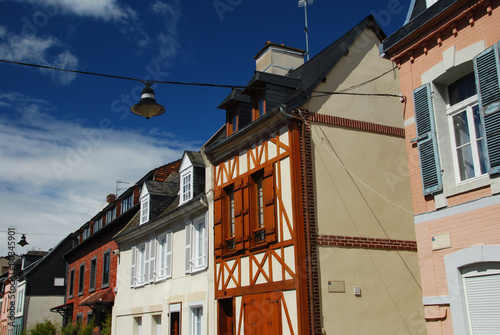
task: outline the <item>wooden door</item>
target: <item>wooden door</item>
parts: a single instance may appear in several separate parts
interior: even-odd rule
[[[280,296],[279,292],[273,292],[269,293],[266,293],[243,296],[243,308],[244,334],[273,335],[281,335],[282,331],[281,326],[281,311]]]
[[[219,311],[218,309],[219,317],[219,328],[218,335],[234,335],[235,333],[234,315],[233,298],[227,299],[221,299],[218,301]]]
[[[179,335],[180,333],[180,312],[170,312],[170,335]]]

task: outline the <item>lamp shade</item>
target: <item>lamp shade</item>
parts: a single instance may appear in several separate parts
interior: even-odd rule
[[[30,244],[26,241],[26,237],[25,234],[22,234],[22,236],[19,242],[18,243],[21,247],[25,247],[23,246]]]
[[[131,107],[131,112],[137,115],[142,116],[148,119],[154,116],[160,115],[165,112],[165,108],[157,103],[155,99],[155,95],[154,90],[150,87],[153,83],[145,83],[146,87],[142,90],[141,94],[141,98],[139,102]]]

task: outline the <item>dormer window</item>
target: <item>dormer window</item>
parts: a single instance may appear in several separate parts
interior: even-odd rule
[[[142,197],[141,198],[141,208],[140,223],[141,225],[149,221],[149,215],[150,207],[149,209],[150,197],[148,192],[147,194]]]
[[[112,221],[116,218],[116,207],[113,207],[113,208],[107,211],[106,214],[106,223],[110,223]]]
[[[102,218],[100,218],[96,220],[95,219],[94,224],[93,231],[94,233],[98,231],[98,230],[102,228]]]
[[[126,211],[132,207],[133,201],[133,195],[129,195],[128,197],[122,199],[121,202],[121,214],[125,213]]]
[[[265,103],[264,94],[262,94],[255,97],[254,96],[253,107],[253,120],[255,120],[261,117],[265,114],[265,109],[266,105]]]
[[[193,194],[192,190],[192,186],[193,178],[192,168],[191,168],[181,174],[181,203],[184,203],[192,199]]]
[[[239,112],[237,108],[233,108],[228,111],[227,116],[228,114],[227,127],[227,136],[229,136],[237,131],[238,131]]]

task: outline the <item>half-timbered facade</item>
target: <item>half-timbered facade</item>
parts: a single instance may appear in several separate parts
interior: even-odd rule
[[[299,308],[299,282],[297,260],[301,255],[295,242],[297,238],[297,220],[294,201],[301,198],[293,196],[300,187],[300,179],[291,178],[295,174],[293,161],[298,157],[292,153],[292,148],[298,144],[298,132],[293,130],[287,119],[278,113],[265,122],[265,127],[253,129],[240,140],[228,144],[219,150],[235,153],[228,156],[223,155],[213,167],[214,212],[215,294],[218,303],[219,325],[219,334],[231,333],[231,326],[238,333],[247,333],[250,328],[257,333],[267,334],[279,329],[285,333],[294,334],[299,333],[299,321],[297,313]]]
[[[215,264],[214,277],[218,334],[320,334],[324,333],[419,334],[424,332],[418,271],[415,237],[411,218],[409,190],[405,172],[407,162],[400,163],[404,150],[404,132],[399,107],[397,72],[389,61],[378,57],[378,47],[385,36],[371,15],[305,64],[304,51],[269,42],[256,56],[257,71],[244,90],[234,89],[218,108],[226,110],[226,125],[205,145],[204,150],[211,164],[207,189],[213,191],[214,249]]]

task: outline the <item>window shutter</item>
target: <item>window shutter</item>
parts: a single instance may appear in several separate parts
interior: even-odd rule
[[[136,253],[137,255],[136,247],[132,247],[131,252],[132,252],[131,269],[131,287],[133,287],[135,286],[136,274]]]
[[[474,59],[474,63],[479,103],[484,126],[488,161],[488,169],[489,173],[495,173],[500,172],[500,113],[495,113],[500,110],[500,77],[499,54],[499,45],[496,44],[477,55]]]
[[[191,271],[191,245],[192,241],[191,238],[192,222],[187,222],[185,226],[186,239],[185,256],[185,273],[190,273]]]
[[[415,118],[416,122],[417,138],[412,140],[412,142],[416,141],[419,153],[423,192],[424,195],[432,194],[442,190],[442,182],[441,169],[439,161],[438,147],[434,119],[434,114],[431,93],[430,84],[426,84],[413,91]]]
[[[166,235],[166,247],[165,245],[166,253],[166,275],[169,279],[172,275],[172,241],[173,233],[169,231]]]
[[[156,240],[154,239],[148,243],[150,248],[149,270],[149,282],[150,282],[154,281],[155,269],[155,250]]]
[[[222,237],[222,224],[221,226],[222,220],[222,191],[223,190],[219,189],[214,191],[214,250],[215,256],[220,256],[222,252],[222,244],[223,246]]]
[[[203,233],[204,231],[204,244],[203,249],[204,263],[204,267],[207,268],[208,266],[208,225],[207,218],[205,215],[204,224],[204,228]]]
[[[263,185],[264,209],[264,223],[266,230],[266,242],[274,242],[276,239],[276,233],[275,228],[276,224],[275,209],[275,202],[276,194],[275,187],[274,168],[274,164],[270,164],[264,168]]]
[[[234,184],[234,193],[235,215],[235,249],[240,251],[243,247],[243,223],[242,216],[243,204],[242,183],[242,179],[237,179]]]
[[[204,217],[203,219],[199,221],[200,222],[196,224],[199,230],[199,234],[201,234],[201,243],[198,247],[201,252],[201,255],[198,262],[198,269],[206,268],[207,264],[207,243],[208,245],[207,236],[206,221]]]
[[[150,244],[149,242],[145,242],[145,259],[144,266],[143,281],[144,283],[148,283],[149,282],[150,264]]]

